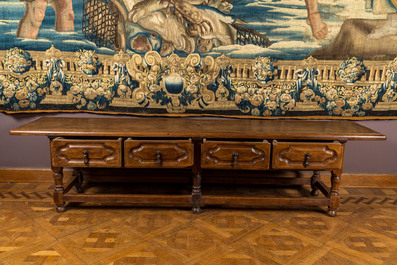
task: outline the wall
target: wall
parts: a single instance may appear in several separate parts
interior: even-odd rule
[[[28,122],[44,116],[71,117],[116,117],[114,116],[77,113],[73,114],[66,113],[58,114],[20,114],[8,115],[0,112],[0,168],[50,168],[49,141],[45,136],[9,136],[9,130]],[[386,135],[388,141],[350,141],[346,145],[344,173],[370,173],[397,174],[397,120],[375,120],[373,121],[360,121],[359,123]],[[128,116],[120,116],[127,118],[136,118]]]

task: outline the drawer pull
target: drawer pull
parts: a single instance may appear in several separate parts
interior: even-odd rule
[[[84,164],[87,165],[89,164],[89,154],[88,150],[84,150],[83,152],[84,158]]]
[[[155,153],[157,158],[157,162],[156,163],[160,166],[161,166],[163,161],[162,160],[162,155],[163,155],[161,151],[157,150],[159,151],[155,151],[157,152]]]
[[[232,162],[232,166],[235,167],[237,166],[237,160],[239,156],[239,153],[238,152],[234,152],[232,155],[233,161]]]
[[[303,165],[304,167],[308,167],[309,165],[310,153],[306,153],[305,156]]]

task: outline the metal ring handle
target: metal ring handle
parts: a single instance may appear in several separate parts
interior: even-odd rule
[[[84,164],[87,165],[89,164],[89,151],[88,150],[84,150],[83,152],[84,158]]]
[[[232,162],[232,166],[235,167],[236,167],[238,163],[237,160],[239,156],[239,153],[238,152],[234,152],[232,155],[233,161]]]
[[[157,152],[156,150],[156,154],[155,152],[157,159],[157,165],[161,166],[163,162],[162,159],[163,154],[162,153],[159,149]]]
[[[310,153],[306,153],[305,156],[303,165],[304,167],[308,167],[309,165]]]

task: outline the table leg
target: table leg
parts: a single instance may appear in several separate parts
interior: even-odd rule
[[[201,173],[201,148],[202,140],[200,139],[193,139],[194,151],[194,163],[192,169],[193,176],[192,181],[193,179],[192,192],[192,212],[195,214],[199,214],[201,211],[202,194],[201,191],[201,182],[202,178]]]
[[[339,190],[340,180],[340,176],[342,174],[338,171],[332,171],[331,174],[331,184],[330,201],[328,213],[331,216],[336,216],[336,212],[339,206],[340,202]]]
[[[73,176],[76,177],[77,181],[77,182],[74,187],[74,190],[78,193],[82,193],[83,191],[82,187],[83,179],[83,174],[81,170],[76,168],[75,168],[73,172]]]
[[[192,207],[193,205],[192,211],[193,213],[198,214],[201,212],[201,203],[202,199],[201,188],[201,174],[199,173],[195,174],[194,174],[193,178],[192,197]]]
[[[321,180],[320,172],[318,171],[313,171],[313,174],[311,178],[311,189],[312,187],[311,195],[314,196],[318,196],[319,192],[318,193],[318,188],[316,184],[318,182]]]
[[[61,167],[52,167],[53,175],[55,184],[54,197],[54,204],[55,202],[57,212],[64,212],[65,210],[65,203],[63,195],[64,194],[63,179],[63,168]]]

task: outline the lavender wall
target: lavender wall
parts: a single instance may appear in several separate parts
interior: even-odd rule
[[[49,144],[48,139],[43,136],[9,136],[9,130],[28,122],[44,116],[71,117],[114,117],[116,116],[88,114],[39,114],[24,114],[8,115],[0,112],[0,168],[50,168]],[[347,173],[374,173],[397,174],[397,120],[379,120],[375,121],[360,121],[359,123],[384,134],[387,136],[387,141],[352,141],[348,142],[346,147],[344,171]],[[127,118],[136,118],[134,117],[121,116]]]

